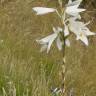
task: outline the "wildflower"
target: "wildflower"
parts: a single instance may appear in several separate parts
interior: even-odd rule
[[[90,22],[86,23],[82,22],[70,19],[69,22],[69,27],[70,31],[71,31],[78,37],[75,39],[80,40],[84,43],[86,43],[84,44],[88,46],[88,41],[87,36],[94,35],[96,34],[96,33],[91,32],[87,27],[87,26],[89,23]]]
[[[66,10],[65,10],[68,15],[75,16],[79,16],[80,17],[79,13],[85,11],[85,9],[79,8],[78,8],[80,4],[82,1],[83,0],[76,0],[72,2],[72,0],[69,0],[68,4],[67,5]]]
[[[36,40],[38,43],[42,45],[41,50],[41,52],[46,50],[47,48],[47,53],[48,53],[51,47],[52,43],[56,40],[56,43],[58,50],[62,50],[62,46],[64,43],[63,44],[64,41],[61,41],[60,37],[59,33],[60,34],[61,31],[62,33],[62,30],[59,26],[57,29],[53,27],[53,29],[54,33],[46,37],[39,40]],[[70,41],[67,39],[66,38],[65,43],[69,48],[70,44]]]
[[[80,4],[82,1],[83,0],[77,0],[72,2],[72,0],[69,0],[68,5],[67,3],[66,9],[64,14],[67,13],[68,15],[75,16],[79,18],[80,18],[82,17],[78,14],[81,12],[86,10],[85,9],[79,8],[78,8]],[[35,8],[31,8],[38,14],[36,15],[43,15],[49,13],[55,12],[61,17],[58,11],[56,10],[58,9],[53,8],[39,7],[33,7]]]
[[[53,29],[54,33],[42,39],[38,40],[36,40],[38,43],[42,45],[41,50],[41,51],[45,51],[47,48],[47,54],[49,51],[51,46],[55,39],[56,41],[56,43],[59,50],[63,49],[62,48],[62,43],[59,37],[59,33],[63,30],[59,27],[57,29],[53,27]]]
[[[36,15],[43,15],[47,13],[54,12],[57,10],[53,8],[40,7],[33,7],[35,8],[31,8],[38,14]]]

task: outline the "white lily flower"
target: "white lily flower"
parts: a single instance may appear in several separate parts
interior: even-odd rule
[[[69,39],[66,39],[65,42],[66,46],[69,47],[70,47],[71,44],[70,43]]]
[[[75,16],[79,16],[80,17],[79,13],[85,11],[85,9],[79,8],[78,8],[80,4],[82,1],[83,0],[77,0],[72,2],[72,0],[69,0],[68,4],[65,11],[68,15]]]
[[[55,12],[57,10],[53,8],[40,7],[33,7],[35,8],[31,8],[38,14],[36,15],[43,15],[51,12]]]
[[[88,29],[86,25],[90,24],[89,23],[85,23],[85,24],[82,22],[70,19],[69,22],[69,27],[72,32],[75,33],[76,37],[77,35],[77,40],[80,40],[84,43],[86,43],[84,44],[88,46],[88,41],[87,36],[94,35],[96,35],[96,33],[92,32]]]
[[[60,31],[61,33],[62,29],[58,27],[56,30],[53,26],[53,29],[54,33],[42,39],[38,40],[36,40],[38,43],[42,45],[41,50],[41,51],[45,51],[47,48],[47,53],[48,53],[51,47],[51,46],[55,39],[56,39],[56,43],[59,50],[63,49],[62,48],[62,43],[58,35]]]
[[[36,40],[38,43],[42,45],[41,50],[41,51],[45,51],[47,48],[47,53],[48,53],[53,42],[56,38],[57,36],[58,35],[54,33],[54,34],[48,36],[42,39],[38,40]]]

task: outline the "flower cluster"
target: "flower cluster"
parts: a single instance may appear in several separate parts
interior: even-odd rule
[[[80,13],[84,11],[86,11],[86,9],[79,8],[80,3],[81,5],[82,0],[74,0],[76,1],[69,0],[65,7],[63,9],[63,14],[60,14],[56,8],[52,8],[40,7],[36,7],[32,8],[37,14],[38,15],[43,15],[49,13],[56,12],[58,16],[59,16],[63,23],[64,27],[65,28],[56,27],[58,28],[53,27],[53,31],[54,33],[42,39],[36,41],[38,42],[38,43],[42,45],[41,50],[42,51],[43,51],[47,49],[47,53],[48,53],[53,42],[56,41],[56,44],[59,50],[62,50],[62,46],[63,46],[65,42],[65,45],[70,46],[70,41],[68,40],[68,36],[72,33],[74,33],[76,36],[76,40],[81,40],[84,44],[88,46],[88,40],[87,36],[94,35],[95,35],[95,33],[90,31],[87,26],[90,22],[90,21],[86,23],[85,23],[81,21],[81,17]],[[61,37],[64,37],[62,41]],[[63,35],[63,36],[60,35],[64,34]]]

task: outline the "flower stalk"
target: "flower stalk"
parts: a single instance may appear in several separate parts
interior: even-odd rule
[[[62,47],[63,49],[62,50],[63,56],[62,60],[63,62],[61,67],[62,69],[61,73],[62,71],[61,75],[62,73],[62,86],[61,84],[62,88],[61,86],[62,92],[62,96],[66,96],[66,67],[65,54],[65,48],[66,50],[65,45],[65,38],[63,38],[64,43]]]
[[[61,10],[62,10],[63,15],[61,16],[62,18],[61,17],[63,31],[62,34],[63,32],[62,39],[63,42],[62,47],[62,57],[63,55],[62,61],[63,61],[61,66],[62,70],[61,73],[62,71],[61,75],[62,73],[62,82],[61,80],[62,84],[61,87],[62,93],[61,94],[62,96],[66,96],[67,95],[66,92],[66,62],[65,57],[66,53],[65,55],[66,47],[66,40],[64,32],[65,27],[64,29],[65,21],[65,15],[63,7]]]
[[[66,47],[66,40],[64,32],[65,27],[64,29],[65,23],[65,8],[64,10],[62,3],[63,5],[62,0],[58,0],[59,6],[60,4],[61,16],[61,24],[63,31],[62,29],[63,33],[62,31],[63,34],[61,35],[62,37],[62,43],[63,41],[62,48],[62,61],[63,61],[61,66],[62,70],[61,72],[62,78],[61,85],[62,83],[61,87],[61,91],[62,89],[61,94],[62,96],[66,96],[67,95],[66,92],[66,64],[65,57],[66,53],[65,55]]]

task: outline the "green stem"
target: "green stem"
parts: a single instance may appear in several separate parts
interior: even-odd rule
[[[58,0],[59,5],[60,5],[61,13],[60,15],[57,10],[57,13],[59,16],[61,20],[61,25],[63,29],[63,31],[61,35],[61,36],[63,43],[62,48],[63,46],[62,52],[63,58],[63,62],[61,68],[62,66],[62,86],[61,84],[62,91],[61,95],[64,96],[66,96],[66,83],[65,85],[66,79],[65,77],[66,73],[66,67],[65,62],[66,64],[65,59],[65,45],[66,47],[65,42],[65,38],[66,40],[64,32],[65,18],[65,12],[64,14],[65,9],[63,7],[63,2],[62,4],[63,0]]]
[[[64,28],[65,22],[64,23],[65,19],[65,12],[64,14],[63,12],[62,21],[63,33],[62,38],[63,42],[63,46],[61,47],[63,47],[62,52],[63,57],[62,70],[62,96],[66,96],[66,68],[65,55],[66,46],[65,41],[66,40],[64,32]],[[64,10],[62,11],[64,12]]]
[[[64,39],[64,43],[62,53],[63,53],[63,57],[62,70],[62,96],[65,96],[66,92],[66,83],[65,85],[66,81],[66,77],[65,79],[66,71],[66,67],[65,62],[66,64],[65,59],[65,37]]]

